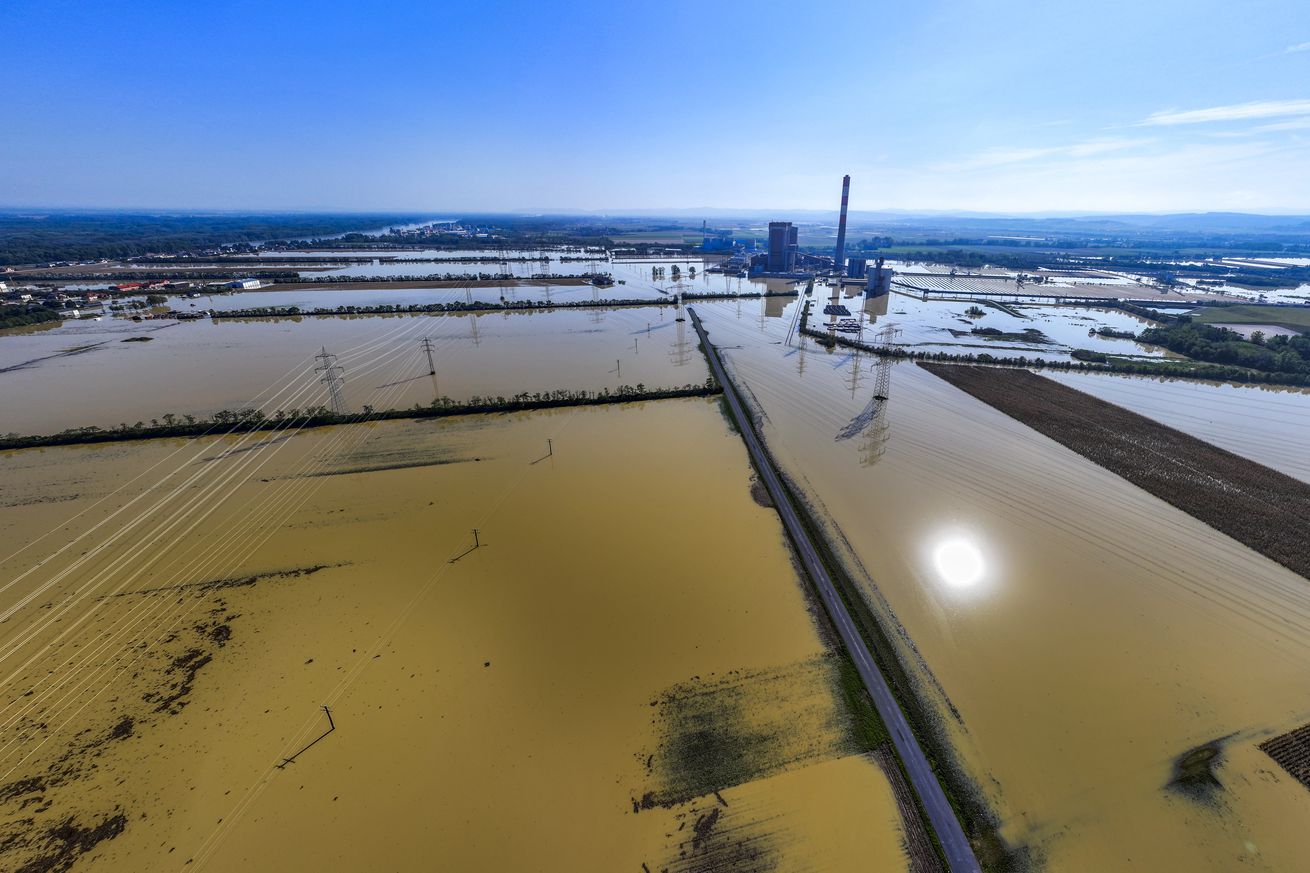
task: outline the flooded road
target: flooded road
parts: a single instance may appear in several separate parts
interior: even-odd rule
[[[822,349],[805,338],[786,343],[792,310],[777,314],[715,302],[695,307],[750,399],[762,411],[764,433],[778,461],[849,546],[846,559],[872,606],[887,622],[966,770],[999,817],[1003,836],[1050,870],[1295,870],[1304,858],[1304,830],[1310,822],[1310,794],[1256,747],[1265,738],[1310,721],[1310,584],[909,363],[890,364],[886,407],[871,403],[879,378],[876,357]],[[1176,757],[1217,740],[1221,749],[1214,772],[1220,788],[1201,796],[1170,787]]]
[[[362,426],[196,441],[166,440],[0,454],[6,505],[0,508],[0,617],[0,735],[5,775],[0,781],[0,833],[23,835],[5,850],[21,861],[49,856],[44,830],[66,820],[86,835],[66,857],[95,870],[403,869],[676,870],[793,869],[906,869],[901,821],[891,783],[855,738],[838,684],[838,666],[793,568],[777,515],[752,500],[746,451],[711,399]],[[175,502],[143,517],[142,506],[167,495]]]
[[[473,397],[566,389],[597,390],[621,386],[672,387],[704,382],[709,373],[686,322],[677,322],[674,306],[604,310],[528,311],[441,315],[367,316],[139,323],[118,319],[68,322],[61,328],[0,338],[0,433],[50,433],[77,426],[108,426],[162,418],[165,414],[207,416],[221,410],[244,409],[286,373],[311,371],[315,354],[325,347],[343,368],[345,407],[357,411],[380,386],[402,382],[392,401],[397,408],[425,404],[443,395],[459,402]],[[327,403],[327,391],[307,374],[307,389],[278,408],[298,408]],[[437,376],[431,378],[421,340],[432,340]]]

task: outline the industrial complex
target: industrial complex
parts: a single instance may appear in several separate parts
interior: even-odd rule
[[[845,258],[845,247],[851,176],[844,175],[842,184],[836,243],[831,257],[800,252],[797,226],[788,221],[770,221],[768,225],[768,246],[766,252],[738,252],[723,265],[724,272],[737,272],[745,268],[750,278],[775,278],[806,280],[826,275],[837,283],[853,282],[865,284],[865,295],[871,297],[890,293],[892,272],[880,256],[871,270],[867,258],[860,256]],[[721,251],[724,241],[714,236],[712,246]],[[707,249],[712,243],[702,228]]]

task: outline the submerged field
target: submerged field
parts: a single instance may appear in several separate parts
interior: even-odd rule
[[[0,566],[3,774],[0,780],[0,867],[31,870],[466,869],[620,870],[906,869],[917,824],[905,825],[880,757],[848,711],[840,665],[793,569],[776,515],[752,499],[746,453],[712,401],[691,400],[594,409],[331,428],[301,433],[14,452],[1,455]]]
[[[1303,519],[1310,513],[1310,485],[1132,412],[1026,370],[972,366],[955,366],[918,362],[921,367],[1174,506],[1310,580],[1310,543],[1304,535]]]
[[[0,411],[0,433],[38,434],[91,425],[105,427],[163,418],[164,414],[206,416],[218,411],[243,409],[267,401],[273,388],[294,377],[304,379],[304,389],[278,398],[276,408],[289,409],[329,403],[313,356],[325,348],[342,368],[344,407],[357,412],[383,392],[395,408],[426,404],[443,395],[459,402],[471,397],[571,389],[598,390],[623,386],[670,387],[703,382],[709,371],[672,307],[581,311],[522,311],[499,313],[133,323],[122,319],[74,322],[56,329],[0,339],[0,390],[6,401]],[[431,376],[422,340],[431,340],[436,374]]]
[[[718,303],[695,306],[743,392],[760,412],[764,435],[780,465],[823,521],[871,607],[888,629],[965,787],[990,810],[1021,864],[1048,870],[1290,870],[1301,866],[1310,793],[1260,749],[1259,743],[1310,722],[1310,586],[1299,576],[911,364],[889,364],[885,373],[874,355],[825,350],[804,336],[788,339],[786,322]],[[1205,767],[1199,792],[1175,767]],[[1288,433],[1293,445],[1306,446],[1304,434]]]
[[[1292,476],[1310,483],[1310,451],[1306,451],[1306,434],[1310,432],[1310,389],[1272,385],[1250,386],[1167,378],[1045,371],[1043,376],[1123,407]]]

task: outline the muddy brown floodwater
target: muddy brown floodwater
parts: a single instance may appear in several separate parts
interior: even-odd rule
[[[6,869],[185,870],[796,870],[907,869],[903,829],[890,782],[855,737],[838,683],[838,662],[796,576],[777,516],[751,499],[748,456],[711,399],[325,429],[282,438],[265,434],[186,442],[169,440],[1,454],[0,599],[0,866]]]
[[[685,322],[677,322],[674,307],[498,312],[471,314],[337,317],[172,322],[116,320],[70,322],[52,331],[0,337],[0,433],[38,434],[91,425],[105,427],[160,418],[166,414],[203,416],[255,406],[270,384],[280,384],[290,373],[301,373],[308,389],[278,402],[281,409],[329,403],[312,356],[325,348],[342,368],[344,406],[357,412],[381,388],[393,388],[391,406],[408,407],[445,396],[461,402],[471,397],[571,389],[599,390],[621,386],[671,387],[703,382],[709,373]],[[431,339],[436,375],[431,377],[421,340]]]
[[[1254,386],[1152,377],[1070,373],[1052,371],[1042,374],[1066,385],[1129,409],[1305,481],[1310,481],[1310,388],[1264,385]]]
[[[803,337],[786,343],[793,306],[781,314],[720,304],[697,304],[697,310],[747,396],[763,414],[763,432],[782,467],[849,547],[844,554],[872,606],[891,630],[955,753],[1012,845],[1026,848],[1034,866],[1051,870],[1229,871],[1305,869],[1310,793],[1258,747],[1262,741],[1310,722],[1310,583],[913,365],[891,364],[886,405],[870,403],[879,384],[878,358],[822,349]],[[1277,424],[1265,431],[1270,441],[1288,436]]]

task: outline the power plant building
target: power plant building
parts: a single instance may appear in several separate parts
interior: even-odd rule
[[[795,271],[798,246],[798,229],[790,222],[769,222],[769,238],[766,271],[770,273],[791,273]]]
[[[868,298],[886,295],[890,292],[893,273],[890,268],[885,267],[883,258],[879,256],[873,269],[867,271],[865,290],[865,297]]]
[[[846,263],[846,276],[853,279],[864,280],[866,276],[867,268],[867,259],[862,257],[850,257]]]

